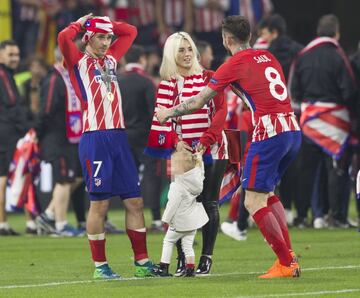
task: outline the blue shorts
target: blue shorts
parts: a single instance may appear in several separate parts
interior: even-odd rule
[[[292,131],[290,132],[284,132],[265,140],[251,143],[244,167],[244,175],[242,181],[243,188],[267,193],[273,191],[283,175],[285,171],[296,156],[300,148],[301,142],[301,131]]]
[[[126,132],[120,129],[114,129],[112,130],[106,130],[87,132],[82,135],[79,146],[79,156],[86,185],[90,196],[90,200],[94,201],[107,199],[114,196],[119,196],[123,199],[140,197],[140,185],[138,173],[135,164],[128,142]]]

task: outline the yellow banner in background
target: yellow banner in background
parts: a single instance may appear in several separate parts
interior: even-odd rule
[[[1,41],[12,38],[11,9],[11,0],[1,0],[0,3],[0,41]]]

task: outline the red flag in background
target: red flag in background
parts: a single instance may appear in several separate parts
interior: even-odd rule
[[[241,154],[240,131],[238,130],[225,129],[224,131],[227,139],[229,159],[229,163],[225,172],[220,189],[219,200],[220,205],[227,201],[232,199],[235,196],[239,196],[240,194],[238,190],[241,184],[240,177],[241,179]]]
[[[225,171],[220,190],[219,199],[219,203],[220,205],[230,200],[234,197],[240,195],[240,192],[236,190],[238,190],[241,184],[240,178],[241,176],[240,164],[236,164],[228,164],[226,171]]]
[[[21,208],[25,205],[28,211],[35,215],[39,214],[39,205],[37,201],[35,187],[35,181],[38,177],[40,172],[40,167],[39,150],[36,138],[36,132],[31,128],[26,135],[18,141],[10,167],[8,177],[8,183],[10,187],[11,197],[10,204],[12,208],[17,209]]]

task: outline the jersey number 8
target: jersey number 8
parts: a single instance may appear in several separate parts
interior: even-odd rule
[[[269,87],[270,92],[272,96],[281,101],[284,101],[287,97],[288,95],[286,86],[281,79],[280,73],[274,68],[272,67],[267,67],[265,70],[265,75],[266,79],[270,82]],[[277,85],[281,86],[283,91],[280,94],[276,89]],[[275,75],[275,77],[272,76]]]

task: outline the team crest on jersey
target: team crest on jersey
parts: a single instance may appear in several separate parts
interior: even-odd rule
[[[101,178],[95,178],[94,183],[96,187],[99,187],[102,183]]]
[[[165,134],[161,133],[160,135],[159,133],[158,140],[159,145],[163,145],[165,142],[165,138],[166,140]]]

